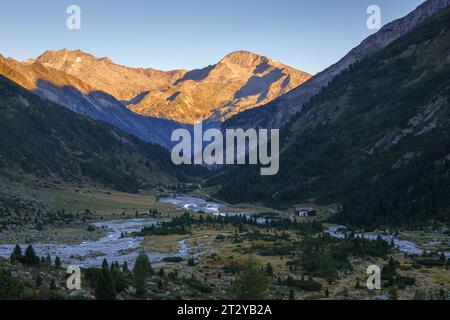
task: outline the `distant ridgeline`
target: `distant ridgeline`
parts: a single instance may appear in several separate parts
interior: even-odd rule
[[[61,181],[80,182],[84,181],[98,183],[121,191],[136,192],[141,188],[153,187],[159,184],[172,184],[193,174],[198,174],[199,169],[192,166],[183,167],[173,165],[168,151],[161,146],[147,143],[110,125],[81,116],[61,106],[43,99],[0,75],[0,174],[11,178],[28,175],[40,178],[49,178]]]
[[[339,221],[356,225],[405,224],[420,223],[433,218],[449,221],[450,213],[450,41],[450,7],[434,16],[390,45],[351,67],[336,78],[307,104],[288,124],[279,135],[282,141],[279,175],[271,177],[259,176],[257,167],[233,168],[212,179],[209,183],[213,185],[222,185],[216,196],[231,202],[264,202],[267,206],[286,207],[312,199],[321,204],[340,203],[344,207],[336,217]]]

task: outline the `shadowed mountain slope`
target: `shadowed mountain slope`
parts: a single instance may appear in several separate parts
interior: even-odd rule
[[[344,208],[337,217],[339,221],[357,225],[402,224],[437,218],[448,221],[450,216],[450,9],[446,8],[412,31],[371,56],[353,65],[339,76],[302,108],[281,132],[282,144],[279,175],[271,177],[259,176],[259,167],[234,168],[213,179],[210,183],[223,185],[217,196],[231,202],[259,202],[278,207],[286,207],[312,200],[324,204],[340,203]]]
[[[97,90],[75,76],[66,73],[46,66],[36,61],[22,63],[10,58],[5,58],[0,55],[0,74],[12,80],[22,86],[34,92],[43,98],[64,106],[76,112],[94,119],[103,121],[111,124],[147,142],[156,143],[170,148],[170,140],[171,132],[176,129],[184,126],[175,122],[163,119],[159,119],[138,115],[129,110],[125,105],[112,96],[102,91]]]
[[[313,96],[317,94],[332,81],[335,77],[355,63],[381,49],[387,46],[400,37],[406,34],[429,17],[450,5],[450,0],[427,0],[416,9],[406,16],[390,23],[386,25],[379,31],[373,35],[362,41],[360,45],[353,49],[344,57],[340,61],[314,76],[308,81],[288,93],[257,109],[253,109],[245,111],[225,121],[222,127],[233,128],[280,128],[289,121],[292,116],[301,111],[303,107]]]
[[[178,167],[172,164],[169,152],[160,146],[146,143],[110,125],[81,116],[63,107],[43,99],[0,75],[0,173],[9,177],[35,176],[40,179],[50,178],[58,181],[98,183],[121,191],[136,192],[140,189],[150,188],[160,184],[172,184],[188,176],[185,171],[191,168]]]

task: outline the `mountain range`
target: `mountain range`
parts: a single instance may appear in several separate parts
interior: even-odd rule
[[[37,61],[33,61],[19,62],[11,58],[6,58],[0,55],[0,74],[10,79],[25,88],[45,99],[66,107],[73,111],[94,119],[103,121],[134,135],[144,141],[152,143],[156,143],[166,147],[170,147],[170,136],[172,131],[184,126],[176,122],[138,115],[131,111],[121,102],[107,93],[95,89],[85,82],[76,77],[62,71],[53,68],[47,67]]]
[[[2,120],[2,139],[0,145],[0,171],[10,177],[19,177],[23,175],[52,178],[57,181],[100,183],[115,189],[131,192],[158,184],[172,184],[188,176],[202,172],[194,168],[182,168],[172,165],[168,151],[146,142],[158,144],[170,148],[170,136],[173,130],[182,127],[190,129],[190,125],[160,118],[137,114],[128,108],[149,101],[149,94],[157,91],[163,93],[173,87],[194,95],[221,87],[231,102],[236,95],[235,107],[228,106],[228,113],[248,99],[259,98],[261,103],[292,88],[310,76],[261,56],[242,51],[231,54],[216,65],[203,70],[187,71],[182,70],[165,72],[152,69],[137,69],[116,65],[106,58],[98,58],[80,51],[59,50],[46,52],[36,59],[31,59],[21,62],[0,55],[0,89]],[[201,87],[195,92],[189,92],[187,85]],[[205,114],[212,114],[205,103]],[[211,96],[217,93],[209,92]]]
[[[166,71],[161,71],[153,69],[138,69],[117,65],[107,58],[97,58],[89,54],[78,51],[61,50],[46,52],[35,60],[29,60],[25,63],[39,63],[45,67],[55,69],[80,79],[95,91],[107,93],[123,103],[136,113],[157,118],[166,119],[189,124],[210,119],[220,121],[249,108],[253,108],[266,103],[298,86],[310,78],[310,75],[267,58],[247,51],[239,51],[229,54],[218,63],[202,69],[188,71],[184,70]]]
[[[209,66],[203,69],[188,72],[166,89],[150,91],[138,101],[129,104],[130,109],[140,114],[149,115],[160,118],[165,118],[177,121],[191,123],[207,120],[222,121],[245,110],[251,109],[267,103],[297,87],[309,79],[310,75],[272,60],[268,58],[245,51],[238,51],[228,55],[215,65]]]
[[[264,57],[243,50],[228,55],[217,64],[198,70],[161,71],[153,69],[131,68],[115,64],[109,58],[98,58],[78,50],[72,51],[64,49],[57,51],[47,51],[36,59],[31,59],[21,62],[0,55],[0,74],[10,79],[46,99],[64,106],[80,114],[109,123],[148,142],[160,144],[169,149],[171,132],[178,128],[189,128],[195,122],[207,120],[211,123],[218,123],[244,110],[264,104],[296,87],[308,79],[310,75]]]

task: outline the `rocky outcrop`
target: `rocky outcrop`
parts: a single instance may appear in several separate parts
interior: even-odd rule
[[[187,71],[183,70],[163,71],[153,69],[135,68],[131,68],[113,63],[110,58],[98,58],[90,54],[77,50],[72,51],[64,49],[57,51],[47,51],[36,59],[36,61],[47,67],[59,70],[83,80],[87,84],[96,90],[108,93],[119,100],[129,100],[146,91],[167,87],[183,76]]]

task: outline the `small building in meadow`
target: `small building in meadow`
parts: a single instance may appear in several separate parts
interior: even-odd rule
[[[294,211],[294,215],[296,216],[305,217],[312,216],[316,216],[317,214],[316,210],[312,208],[295,208]]]

